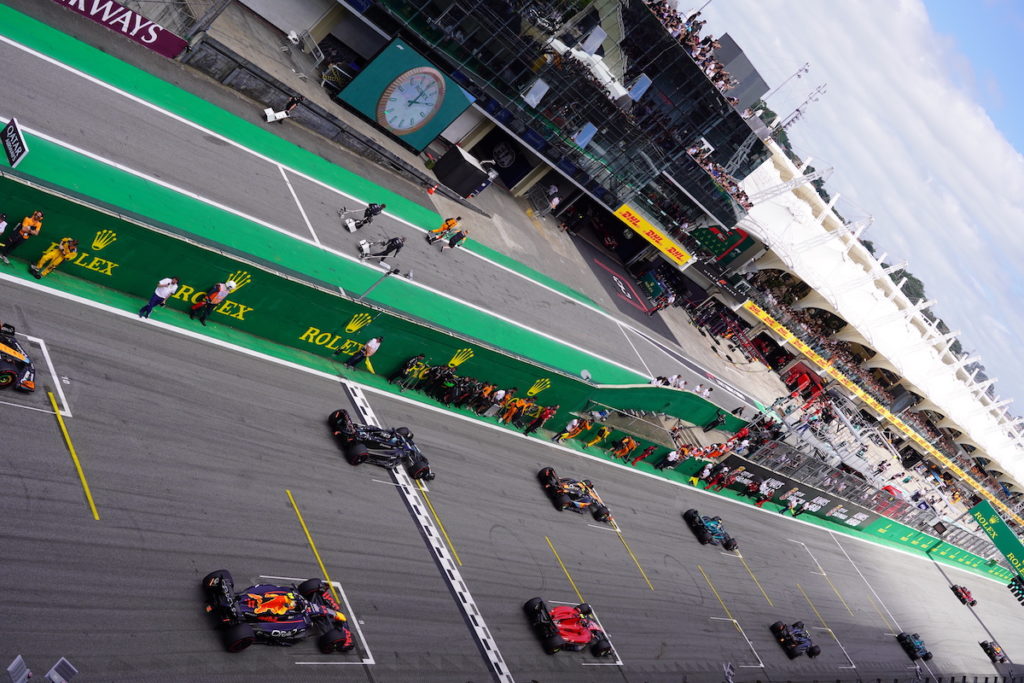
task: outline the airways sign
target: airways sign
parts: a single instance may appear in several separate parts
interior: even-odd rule
[[[108,28],[162,55],[174,59],[188,46],[186,41],[153,22],[113,0],[53,0],[59,4]]]

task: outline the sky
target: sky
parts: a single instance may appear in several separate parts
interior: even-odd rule
[[[836,208],[850,221],[872,216],[875,223],[863,234],[891,264],[908,261],[908,269],[924,282],[928,297],[938,302],[931,310],[960,334],[963,349],[980,356],[989,376],[999,378],[995,388],[1001,399],[1014,398],[1010,413],[1024,415],[1024,241],[1024,77],[1018,73],[1024,62],[1024,0],[714,0],[702,11],[711,34],[731,33],[771,88],[779,85],[808,61],[811,70],[768,97],[768,105],[783,116],[793,111],[818,84],[827,83],[827,91],[788,132],[795,152],[818,168],[835,168],[825,188],[842,196]]]

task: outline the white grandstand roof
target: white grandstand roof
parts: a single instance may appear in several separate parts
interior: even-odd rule
[[[989,467],[1000,470],[1017,482],[1024,482],[1022,451],[993,402],[982,394],[981,400],[972,394],[968,374],[938,339],[939,335],[928,330],[927,323],[879,264],[808,184],[758,203],[738,225],[761,239],[782,263],[820,295],[820,307],[829,308],[856,329],[879,355],[888,360],[909,387],[926,398],[927,407],[946,415],[941,426],[952,426],[965,434],[956,440],[978,446],[975,455],[994,461]],[[741,183],[750,196],[773,189],[801,174],[778,147],[770,143],[774,155]]]

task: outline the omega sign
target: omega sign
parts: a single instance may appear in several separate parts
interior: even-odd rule
[[[113,0],[53,0],[59,4],[112,30],[160,54],[170,58],[176,58],[189,45],[186,41],[134,11]]]

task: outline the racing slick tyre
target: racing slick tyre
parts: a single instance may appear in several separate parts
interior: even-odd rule
[[[777,637],[781,633],[785,630],[785,625],[783,621],[778,621],[769,626],[770,632]]]
[[[248,623],[241,623],[228,625],[222,634],[223,642],[226,650],[231,653],[237,653],[249,647],[255,640],[253,628]]]
[[[203,578],[201,585],[203,588],[207,588],[211,586],[213,580],[218,579],[228,585],[228,591],[233,593],[233,578],[231,574],[228,570],[221,569],[210,573]]]
[[[694,521],[699,515],[698,511],[695,509],[689,509],[683,513],[683,518],[687,523],[692,525]]]
[[[571,501],[568,495],[564,494],[558,494],[553,497],[552,501],[555,508],[561,511],[563,511],[571,507]]]
[[[351,465],[356,466],[366,461],[370,455],[366,444],[359,442],[353,442],[344,446],[344,454],[346,459]]]
[[[610,518],[610,513],[607,507],[603,505],[596,505],[593,510],[593,516],[595,521],[604,522],[608,521]]]
[[[408,458],[406,466],[406,470],[411,479],[426,479],[430,473],[429,464],[425,456],[417,452],[413,452]]]
[[[814,645],[807,650],[807,654],[808,658],[814,658],[820,655],[821,651],[820,646]]]
[[[581,603],[576,607],[579,613],[584,616],[591,616],[593,613],[592,607],[587,603]]]
[[[407,439],[412,440],[414,435],[407,427],[400,427],[395,430],[397,434],[401,435]]]
[[[561,636],[556,634],[542,640],[542,646],[546,654],[552,655],[562,650],[565,646],[565,641]]]
[[[595,657],[605,657],[611,655],[613,650],[609,641],[604,638],[600,638],[591,648],[592,655]]]
[[[309,600],[314,596],[320,594],[324,587],[324,582],[318,578],[312,578],[302,582],[297,586],[297,590],[305,599]]]
[[[330,428],[343,434],[348,435],[354,432],[352,420],[345,409],[340,409],[328,415],[328,424]]]
[[[0,371],[0,390],[11,386],[15,383],[17,376],[15,372],[8,370]]]
[[[971,600],[968,604],[968,606],[973,607],[977,605],[977,601],[975,600]]]
[[[318,646],[321,652],[325,654],[329,654],[335,652],[342,652],[350,650],[355,646],[352,640],[351,633],[346,628],[334,628],[321,635],[318,639]]]
[[[931,660],[933,656],[931,652],[929,651],[930,652],[925,652],[921,657],[922,662],[923,661],[929,661]]]
[[[800,653],[792,648],[784,648],[785,653],[790,660],[796,659]]]
[[[728,536],[723,543],[723,548],[727,551],[733,551],[737,549],[738,545],[736,540]]]
[[[540,483],[544,488],[549,488],[553,486],[557,483],[557,476],[553,468],[545,467],[539,471],[537,476]]]
[[[527,615],[532,616],[537,613],[544,611],[544,604],[543,599],[539,597],[536,597],[529,600],[524,604],[523,608]]]
[[[705,529],[700,528],[696,530],[696,535],[698,540],[702,545],[706,545],[710,543],[712,539],[711,533]]]

